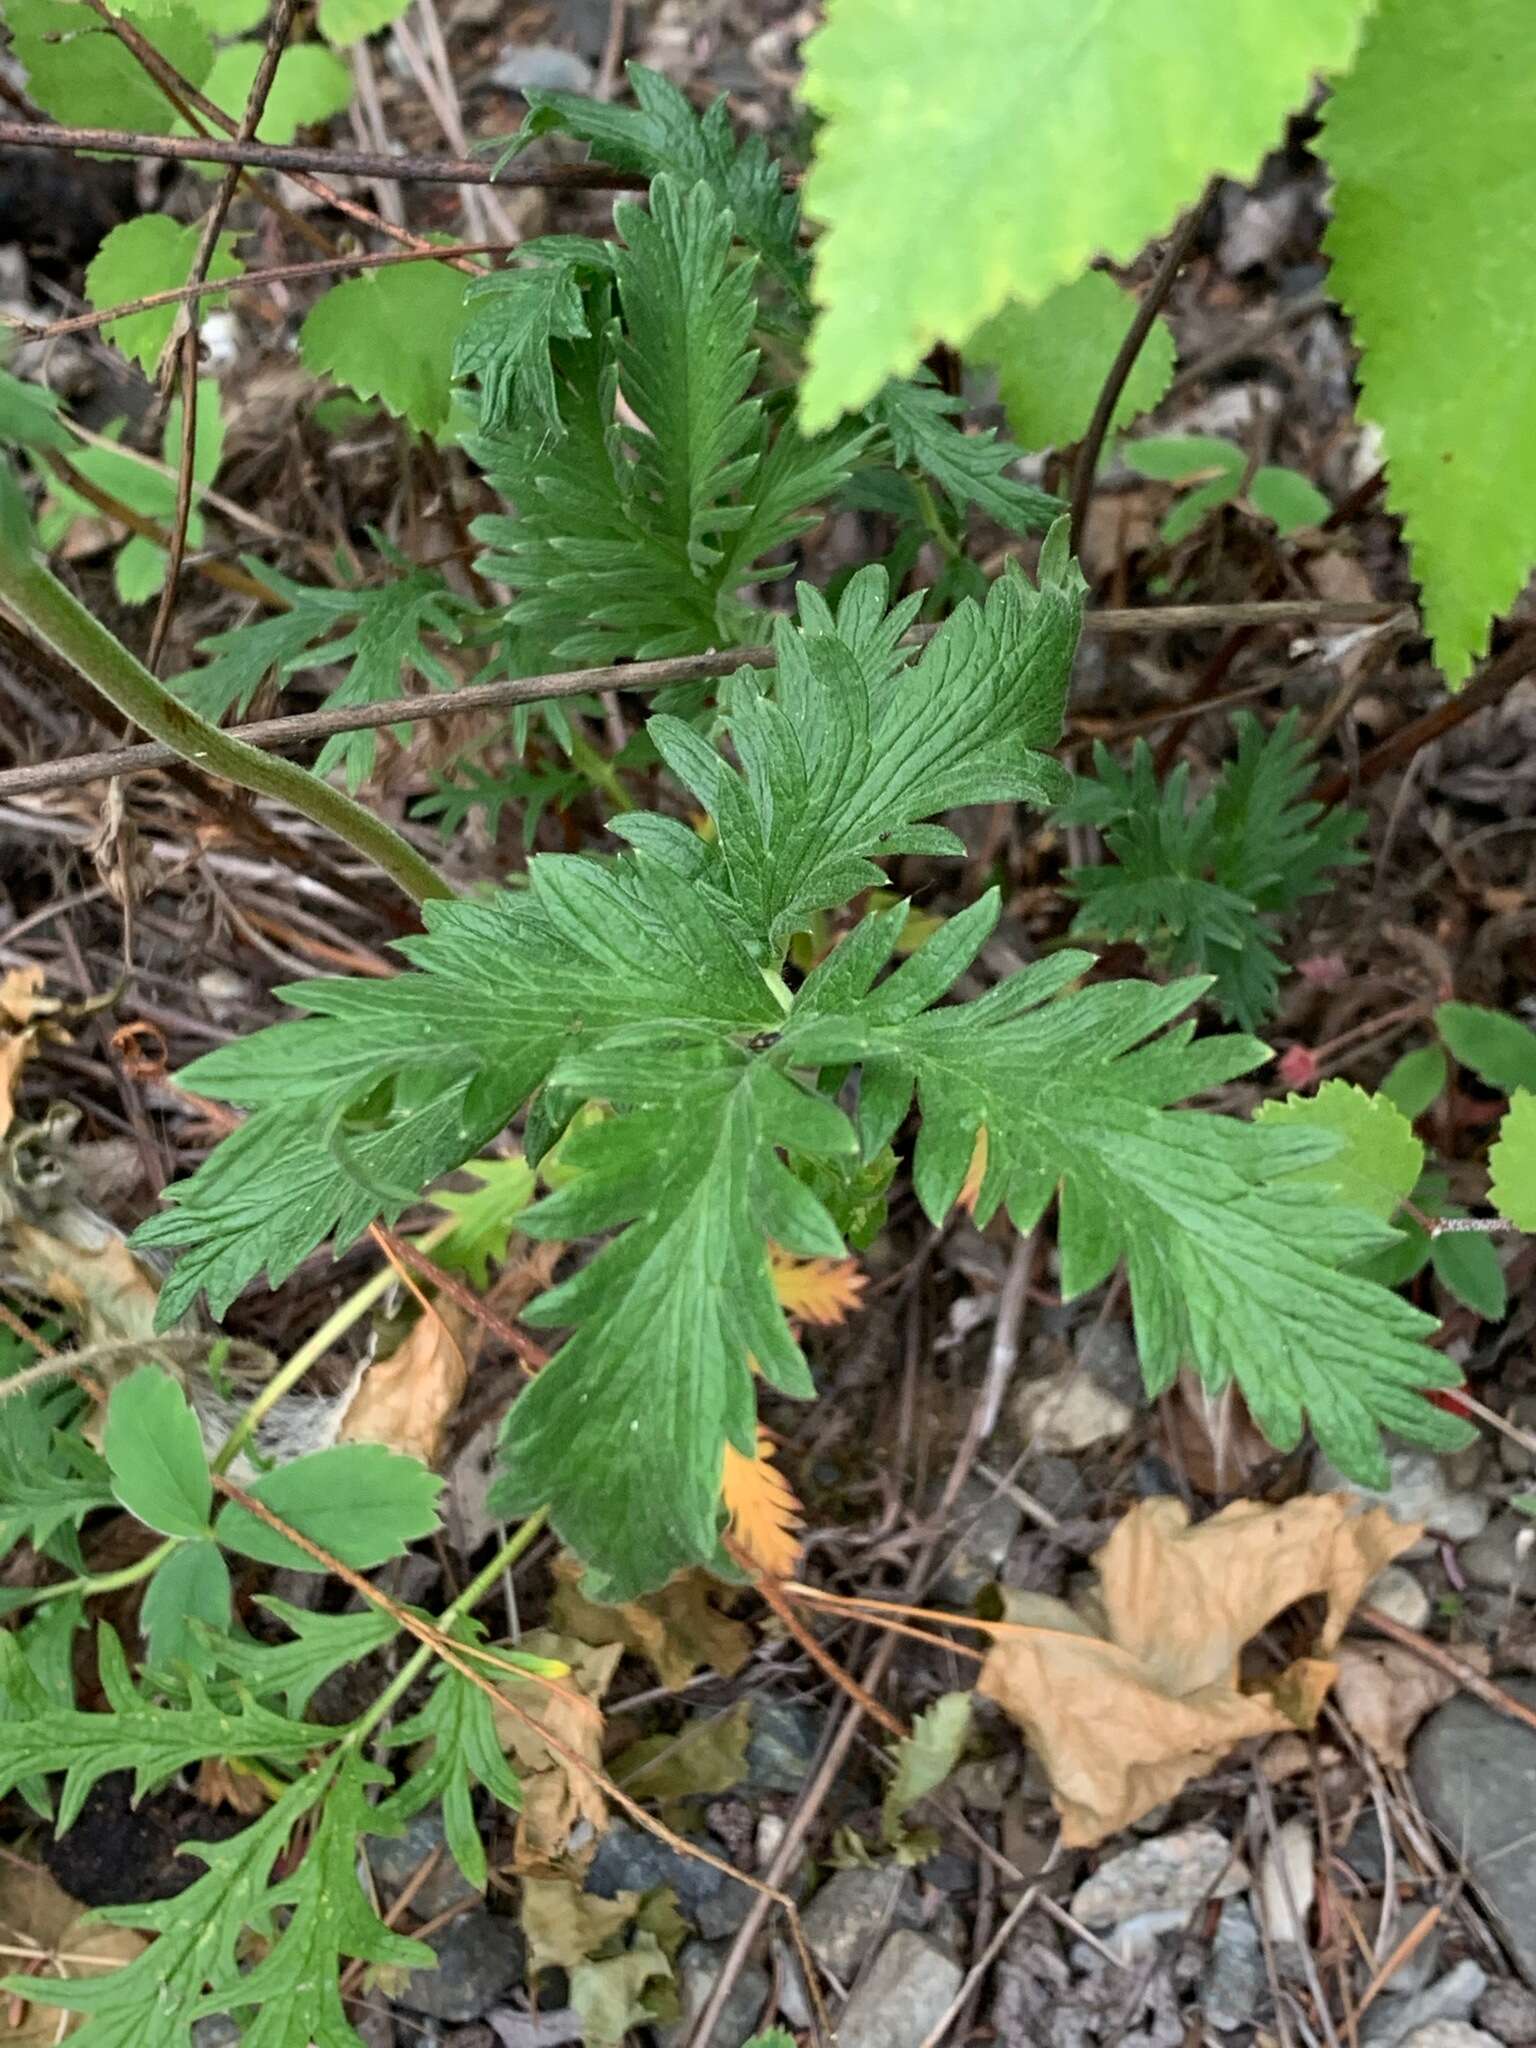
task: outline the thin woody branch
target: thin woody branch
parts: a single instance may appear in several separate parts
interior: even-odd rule
[[[660,661],[622,664],[472,685],[458,690],[258,721],[229,728],[229,735],[251,746],[276,751],[347,732],[429,720],[612,689],[645,690],[722,677],[744,667],[767,668],[776,660],[772,647],[755,646]],[[1126,636],[1249,625],[1336,626],[1384,623],[1400,615],[1403,607],[1347,601],[1275,602],[1171,606],[1091,611],[1084,619],[1084,630]],[[142,744],[0,772],[0,799],[72,786],[107,776],[142,773],[163,768],[177,756],[164,745]],[[908,635],[909,643],[920,646],[937,628],[923,627]]]

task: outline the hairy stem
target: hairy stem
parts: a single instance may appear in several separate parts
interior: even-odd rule
[[[81,674],[109,702],[155,740],[171,748],[177,756],[214,775],[298,810],[381,868],[416,903],[455,893],[435,869],[399,834],[360,805],[299,766],[262,752],[216,728],[173,697],[121,642],[108,632],[34,556],[29,539],[12,520],[0,518],[0,598],[19,620]]]

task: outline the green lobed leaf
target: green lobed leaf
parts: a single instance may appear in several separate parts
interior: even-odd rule
[[[1002,474],[1024,452],[989,428],[973,434],[964,432],[957,417],[963,407],[924,372],[910,381],[896,380],[886,385],[867,410],[868,417],[888,435],[893,460],[900,466],[921,468],[938,482],[958,511],[972,505],[1014,532],[1033,532],[1047,527],[1063,508],[1060,501],[1035,487]]]
[[[1536,1232],[1536,1095],[1523,1086],[1516,1089],[1489,1157],[1491,1174],[1490,1199],[1499,1214],[1523,1231]]]
[[[201,233],[196,223],[183,226],[165,214],[148,212],[111,229],[86,270],[86,297],[96,310],[187,284]],[[152,375],[172,330],[178,307],[167,305],[107,322],[101,332]],[[246,265],[232,253],[236,235],[221,233],[208,266],[207,276],[213,280],[241,277]],[[205,310],[221,304],[225,295],[213,292],[198,301]]]
[[[1381,429],[1387,461],[1387,503],[1401,519],[1437,660],[1454,688],[1487,646],[1490,618],[1516,598],[1536,557],[1536,404],[1523,337],[1536,319],[1536,279],[1525,248],[1536,195],[1536,167],[1528,150],[1530,74],[1523,57],[1530,20],[1522,0],[1486,0],[1472,33],[1455,11],[1410,0],[1382,0],[1371,14],[1356,64],[1338,83],[1323,112],[1323,147],[1333,176],[1332,221],[1325,240],[1331,287],[1350,316],[1361,352],[1361,411]]]
[[[471,1192],[444,1190],[433,1193],[433,1203],[457,1218],[451,1233],[437,1244],[433,1258],[446,1270],[466,1273],[479,1293],[490,1285],[489,1264],[506,1260],[510,1237],[535,1194],[535,1175],[523,1157],[476,1160],[464,1169],[479,1185]]]
[[[251,1481],[246,1491],[283,1521],[353,1569],[368,1570],[404,1553],[408,1545],[437,1528],[437,1498],[443,1482],[417,1460],[372,1443],[338,1444],[281,1465]],[[328,1568],[237,1502],[228,1500],[220,1511],[215,1532],[221,1545],[271,1564],[312,1572]]]
[[[869,399],[889,375],[908,373],[940,339],[960,346],[1010,299],[1036,305],[1102,255],[1124,265],[1196,198],[1213,173],[1246,180],[1281,138],[1285,116],[1307,100],[1315,73],[1350,62],[1368,0],[1302,0],[1278,14],[1263,0],[1108,0],[1086,16],[1074,0],[970,0],[941,26],[921,0],[834,0],[826,25],[806,44],[804,97],[823,121],[804,195],[807,213],[826,227],[816,249],[814,292],[820,308],[802,402],[806,426],[816,429]]]
[[[86,1402],[72,1380],[40,1382],[23,1393],[0,1400],[0,1554],[7,1554],[24,1540],[44,1554],[57,1558],[79,1573],[86,1569],[74,1535],[88,1514],[115,1503],[106,1461],[79,1436],[76,1424]],[[0,1357],[0,1379],[22,1369],[28,1355],[8,1345]]]
[[[159,1366],[143,1366],[113,1387],[108,1405],[103,1445],[114,1492],[119,1502],[148,1527],[166,1535],[196,1540],[208,1534],[213,1489],[201,1429],[180,1383]]]
[[[207,1692],[216,1700],[238,1697],[240,1688],[261,1701],[281,1697],[286,1714],[294,1720],[303,1716],[316,1689],[343,1667],[357,1663],[393,1639],[399,1626],[384,1610],[369,1606],[356,1613],[335,1615],[296,1607],[272,1595],[263,1595],[255,1604],[291,1630],[291,1639],[273,1643],[221,1632],[210,1644],[212,1661],[228,1677],[210,1681]]]
[[[1423,1344],[1435,1322],[1347,1267],[1393,1241],[1386,1225],[1291,1177],[1337,1149],[1332,1136],[1167,1108],[1257,1065],[1267,1049],[1244,1037],[1193,1039],[1191,1025],[1172,1022],[1202,989],[1198,980],[1162,989],[1129,980],[1058,993],[1092,962],[1085,954],[1058,954],[1016,975],[976,1003],[923,1014],[922,953],[866,997],[849,977],[834,1008],[813,974],[784,1036],[791,1058],[861,1063],[860,1128],[866,1156],[897,1128],[916,1086],[923,1118],[914,1164],[915,1191],[936,1223],[959,1195],[981,1127],[988,1131],[988,1162],[975,1213],[981,1223],[1004,1201],[1018,1229],[1029,1229],[1058,1192],[1062,1294],[1071,1298],[1101,1283],[1124,1257],[1147,1387],[1157,1393],[1188,1363],[1215,1392],[1236,1379],[1263,1433],[1282,1450],[1297,1443],[1306,1419],[1339,1468],[1377,1485],[1386,1471],[1380,1430],[1432,1445],[1466,1442],[1466,1427],[1421,1398],[1425,1388],[1454,1383],[1457,1370]]]
[[[1342,1203],[1388,1222],[1417,1184],[1424,1162],[1424,1150],[1403,1113],[1389,1100],[1340,1079],[1325,1081],[1313,1096],[1290,1095],[1282,1102],[1274,1099],[1261,1104],[1254,1120],[1262,1125],[1316,1130],[1333,1134],[1340,1142],[1334,1154],[1298,1170],[1295,1179],[1331,1184]]]
[[[388,411],[433,438],[441,438],[449,422],[454,350],[467,318],[465,277],[446,263],[426,261],[383,268],[334,285],[313,305],[300,331],[299,348],[304,365],[315,375],[331,375],[363,398],[377,397]]]
[[[1519,1089],[1536,1091],[1536,1032],[1513,1016],[1481,1006],[1459,1002],[1445,1002],[1435,1010],[1435,1025],[1454,1058],[1489,1086],[1509,1094]]]
[[[449,1666],[439,1668],[430,1698],[422,1709],[395,1727],[387,1736],[387,1747],[431,1745],[425,1757],[413,1757],[409,1778],[376,1810],[387,1828],[406,1821],[434,1802],[442,1803],[445,1844],[469,1884],[483,1890],[487,1880],[486,1853],[473,1803],[474,1786],[481,1786],[502,1805],[516,1812],[522,1805],[522,1789],[498,1738],[493,1703],[486,1693]],[[479,1641],[484,1632],[477,1627],[459,1633],[459,1640]]]
[[[332,1731],[289,1720],[246,1700],[232,1706],[214,1706],[199,1685],[185,1708],[162,1707],[134,1686],[117,1635],[104,1626],[97,1632],[99,1667],[109,1711],[85,1713],[63,1708],[46,1694],[28,1670],[12,1635],[0,1633],[0,1686],[12,1706],[0,1745],[0,1791],[10,1791],[22,1780],[40,1773],[65,1773],[56,1828],[61,1835],[73,1824],[93,1786],[110,1771],[133,1770],[137,1798],[185,1766],[212,1757],[295,1762],[331,1736]]]
[[[456,380],[478,379],[482,395],[480,424],[484,431],[505,431],[520,424],[520,414],[535,414],[549,433],[563,432],[550,353],[553,340],[585,338],[589,333],[582,295],[573,273],[566,265],[550,264],[534,268],[506,268],[470,285],[466,298],[466,319],[456,345],[452,374]]]
[[[733,134],[727,97],[722,93],[701,117],[670,78],[633,61],[625,66],[635,105],[631,106],[538,87],[527,88],[528,117],[516,140],[517,151],[547,132],[562,132],[588,144],[593,155],[621,170],[637,172],[652,180],[666,174],[688,187],[704,181],[720,208],[730,209],[737,232],[799,299],[803,299],[806,264],[798,246],[798,209],[793,193],[786,192],[781,166],[769,156],[763,137],[752,134],[739,144]]]
[[[1013,437],[1027,449],[1062,447],[1079,439],[1086,431],[1101,391],[1137,308],[1135,299],[1104,272],[1091,269],[1033,306],[1012,304],[983,324],[966,345],[967,358],[997,367],[999,390]],[[1159,315],[1140,350],[1109,423],[1116,430],[1158,404],[1172,380],[1176,352],[1170,328]]]

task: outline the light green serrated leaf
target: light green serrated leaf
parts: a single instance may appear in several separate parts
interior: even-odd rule
[[[182,226],[165,214],[145,214],[111,229],[86,271],[86,297],[96,310],[187,284],[201,233],[197,225]],[[101,332],[152,374],[172,330],[177,308],[170,304],[107,322]],[[221,234],[207,270],[210,279],[238,278],[246,266],[233,254],[234,234]],[[222,302],[225,295],[211,292],[198,302],[205,310]]]
[[[1036,306],[1010,305],[978,329],[966,346],[966,357],[997,366],[999,390],[1013,437],[1028,449],[1066,446],[1085,432],[1108,373],[1136,310],[1136,300],[1103,271],[1091,270],[1073,282],[1062,285]],[[1160,316],[1147,336],[1109,423],[1119,429],[1160,402],[1173,376],[1175,351],[1171,330]]]
[[[1528,259],[1529,224],[1536,207],[1536,166],[1528,146],[1532,77],[1528,54],[1530,19],[1524,0],[1484,0],[1473,32],[1456,10],[1415,0],[1382,0],[1369,21],[1358,59],[1324,108],[1323,147],[1333,175],[1332,220],[1325,241],[1332,289],[1350,316],[1361,351],[1361,411],[1383,432],[1389,507],[1401,518],[1437,659],[1453,688],[1487,647],[1490,619],[1516,597],[1536,556],[1536,401],[1524,337],[1536,321],[1536,271]]]
[[[1271,1100],[1261,1104],[1255,1120],[1263,1125],[1316,1130],[1333,1134],[1340,1143],[1333,1155],[1298,1170],[1295,1179],[1331,1183],[1343,1203],[1388,1222],[1416,1185],[1424,1163],[1424,1146],[1414,1137],[1410,1122],[1390,1100],[1337,1078],[1326,1082],[1310,1097],[1291,1093],[1284,1102]]]
[[[176,111],[144,66],[100,19],[73,0],[6,0],[4,19],[11,36],[11,56],[24,67],[30,98],[62,123],[164,134],[171,132]],[[213,46],[204,25],[190,6],[169,4],[141,24],[144,35],[183,77],[199,87],[213,63]],[[144,284],[124,297],[163,287]],[[185,282],[185,272],[170,283]]]
[[[208,1534],[213,1489],[201,1429],[180,1384],[161,1367],[145,1365],[113,1388],[108,1406],[103,1446],[117,1500],[148,1527],[162,1534],[195,1540]]]
[[[814,292],[821,309],[801,402],[807,426],[817,428],[869,399],[889,375],[907,373],[941,339],[960,346],[1010,299],[1036,305],[1102,254],[1123,265],[1194,200],[1214,172],[1245,181],[1280,139],[1286,114],[1306,102],[1315,73],[1349,63],[1369,0],[1299,0],[1278,14],[1265,0],[1108,0],[1086,15],[1075,0],[965,0],[939,22],[927,0],[834,0],[826,26],[805,45],[805,99],[823,119],[805,192],[806,211],[826,227],[816,250]]]
[[[943,1695],[914,1719],[912,1734],[896,1743],[891,1752],[896,1767],[882,1804],[882,1834],[889,1845],[896,1848],[903,1838],[903,1821],[910,1808],[939,1788],[957,1766],[970,1732],[972,1716],[972,1695],[964,1691]]]
[[[1490,1199],[1500,1215],[1523,1231],[1536,1233],[1536,1095],[1523,1086],[1515,1090],[1509,1109],[1501,1123],[1498,1139],[1490,1151],[1489,1162],[1491,1174]]]
[[[334,45],[343,46],[354,43],[390,25],[407,10],[411,0],[319,0],[317,23],[321,33]]]
[[[212,1668],[215,1657],[205,1630],[223,1632],[230,1621],[231,1586],[228,1569],[216,1544],[211,1541],[187,1542],[177,1547],[152,1576],[141,1607],[140,1625],[148,1644],[151,1664],[164,1671],[183,1663],[204,1674]]]
[[[1510,1094],[1517,1089],[1536,1091],[1536,1032],[1513,1016],[1478,1005],[1451,1001],[1437,1006],[1434,1024],[1454,1057],[1490,1086]]]
[[[435,1530],[441,1480],[418,1461],[377,1444],[350,1443],[315,1452],[256,1477],[247,1489],[256,1500],[301,1534],[354,1569],[367,1570],[403,1554],[408,1545]],[[219,1515],[215,1532],[221,1545],[271,1564],[312,1572],[328,1568],[237,1502],[227,1500]]]
[[[292,143],[300,128],[322,123],[345,110],[351,99],[354,82],[349,68],[329,50],[312,42],[286,48],[280,56],[256,133],[256,140],[282,145]],[[264,44],[253,40],[227,44],[218,51],[203,87],[204,95],[237,120],[244,114],[252,84],[264,55]],[[211,163],[199,166],[210,175],[222,175],[225,166]],[[180,132],[191,132],[180,124]]]
[[[429,436],[440,437],[449,421],[453,354],[467,317],[464,276],[446,263],[424,262],[385,268],[332,286],[312,307],[300,331],[299,348],[304,365],[315,375],[329,374],[363,398],[377,397],[393,413]]]

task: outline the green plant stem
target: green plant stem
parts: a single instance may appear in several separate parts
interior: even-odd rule
[[[140,729],[200,769],[298,810],[381,868],[415,903],[454,895],[452,888],[406,840],[365,808],[301,767],[267,754],[219,730],[174,698],[119,640],[104,628],[34,556],[28,535],[17,532],[12,522],[0,517],[0,597],[18,618]]]
[[[135,1563],[104,1574],[83,1576],[39,1589],[31,1597],[34,1604],[41,1604],[76,1592],[86,1598],[127,1588],[149,1577],[186,1539],[168,1537],[146,1556]]]
[[[628,812],[635,808],[617,769],[601,752],[574,730],[571,735],[570,758],[574,766],[594,785],[604,791],[617,811]]]
[[[268,1413],[399,1278],[394,1268],[387,1263],[348,1296],[290,1358],[252,1400],[211,1463],[215,1473],[225,1474],[241,1451],[248,1444]],[[428,1252],[454,1231],[456,1219],[448,1217],[421,1238],[419,1248]]]
[[[944,521],[932,492],[926,482],[909,476],[908,480],[921,513],[924,526],[948,563],[960,561],[963,551],[961,545]]]
[[[541,1509],[529,1516],[437,1620],[437,1628],[449,1634],[455,1621],[473,1610],[500,1577],[524,1554],[544,1528],[549,1510]],[[432,1644],[421,1644],[359,1721],[348,1730],[347,1745],[358,1748],[376,1728],[437,1654]]]

